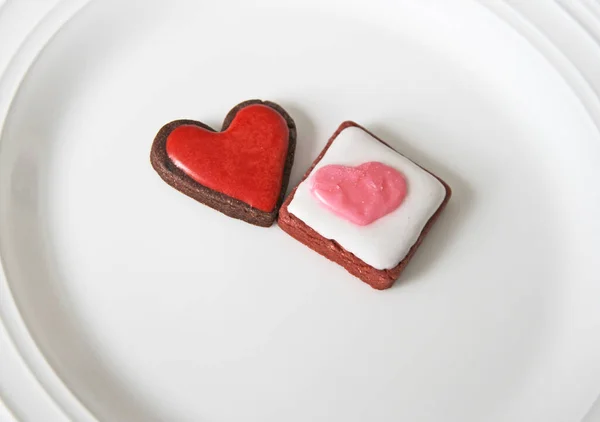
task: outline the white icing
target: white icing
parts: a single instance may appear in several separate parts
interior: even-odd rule
[[[433,176],[406,158],[377,140],[360,128],[350,126],[341,132],[308,178],[299,185],[293,199],[288,207],[288,211],[304,222],[323,237],[337,241],[342,247],[355,255],[367,264],[377,269],[389,269],[395,267],[406,255],[418,239],[426,223],[443,202],[446,194],[445,187]],[[407,183],[407,193],[403,202],[396,210],[366,226],[358,226],[334,214],[322,205],[310,192],[313,172],[326,165],[333,164],[356,166],[369,161],[377,161],[397,169],[404,175]]]

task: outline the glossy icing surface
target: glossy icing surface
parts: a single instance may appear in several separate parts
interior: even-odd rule
[[[246,107],[239,111],[229,127],[224,132],[215,132],[193,125],[182,125],[173,130],[167,138],[166,151],[173,163],[198,183],[244,202],[262,211],[271,212],[275,207],[280,193],[284,168],[289,144],[289,130],[284,118],[272,108],[261,104],[254,104]]]
[[[342,247],[355,255],[366,263],[378,269],[391,269],[401,262],[419,237],[426,223],[439,207],[445,198],[446,192],[445,188],[439,180],[408,159],[382,143],[360,128],[356,127],[348,127],[339,134],[329,149],[307,178],[298,187],[294,197],[287,210],[301,220],[325,238],[336,240]],[[338,165],[355,167],[370,161],[378,162],[395,169],[403,175],[406,182],[406,194],[400,206],[388,214],[365,226],[355,224],[333,213],[315,198],[312,192],[312,187],[319,170],[329,165]]]
[[[314,197],[335,214],[355,224],[362,226],[367,225],[388,214],[400,206],[406,194],[406,182],[401,173],[395,169],[379,162],[367,162],[354,167],[333,164],[322,167],[314,173],[311,191]]]

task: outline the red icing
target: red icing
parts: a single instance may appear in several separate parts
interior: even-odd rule
[[[273,109],[264,105],[256,104],[245,107],[238,112],[228,129],[222,132],[213,132],[194,125],[183,125],[178,127],[169,134],[166,143],[166,152],[175,165],[197,182],[207,187],[242,201],[260,210],[267,212],[273,211],[280,194],[283,173],[288,150],[289,130],[285,119]]]

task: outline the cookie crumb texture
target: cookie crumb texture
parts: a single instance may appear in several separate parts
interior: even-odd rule
[[[378,138],[354,122],[347,121],[341,124],[299,184],[287,198],[280,209],[278,224],[289,235],[330,260],[342,266],[350,273],[376,289],[383,290],[392,286],[406,266],[447,203],[451,195],[451,189],[446,183],[399,154]],[[314,171],[332,164],[360,166],[362,160],[370,161],[373,157],[397,168],[406,178],[408,189],[406,200],[393,212],[366,226],[360,226],[330,212],[313,197],[309,195]],[[340,142],[332,149],[334,142]],[[343,136],[339,135],[349,129]]]
[[[285,195],[294,158],[296,139],[296,129],[294,121],[282,107],[269,101],[250,100],[237,105],[227,114],[220,133],[203,123],[192,120],[176,120],[163,126],[154,139],[150,156],[152,166],[166,183],[190,197],[226,215],[259,226],[268,227],[274,222]]]

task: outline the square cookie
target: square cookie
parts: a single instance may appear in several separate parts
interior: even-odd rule
[[[385,289],[391,287],[411,258],[426,234],[450,198],[451,190],[447,184],[394,150],[358,124],[349,121],[341,124],[299,184],[283,203],[278,220],[279,226],[290,235],[327,258],[339,264],[352,274],[376,289]]]

